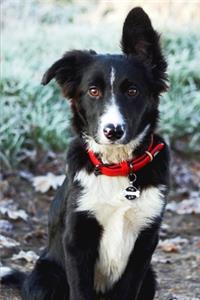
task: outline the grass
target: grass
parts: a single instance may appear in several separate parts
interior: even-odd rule
[[[200,75],[199,71],[200,67],[200,54],[199,50],[200,44],[199,34],[185,32],[187,33],[173,33],[165,37],[164,42],[164,48],[168,58],[169,68],[168,68],[170,88],[168,92],[163,97],[160,108],[161,114],[160,130],[169,138],[172,145],[176,144],[179,141],[186,141],[182,150],[185,152],[196,152],[199,150],[200,138],[200,132],[199,128],[200,124]]]
[[[101,26],[91,28],[83,22],[81,26],[73,22],[73,4],[67,14],[62,9],[52,14],[48,12],[39,16],[36,22],[25,19],[21,20],[16,16],[18,22],[4,26],[2,39],[3,43],[2,52],[3,61],[0,87],[1,103],[1,127],[0,131],[1,141],[0,157],[4,166],[11,168],[17,167],[29,152],[43,150],[63,151],[67,146],[69,135],[69,122],[70,114],[67,101],[63,99],[56,85],[52,83],[46,87],[40,85],[41,78],[46,69],[68,49],[86,49],[91,48],[102,52],[119,52],[120,31],[111,25],[108,32]],[[200,65],[200,41],[198,33],[169,33],[165,32],[163,42],[169,65],[170,91],[162,96],[160,109],[161,113],[160,130],[174,147],[181,141],[185,141],[183,151],[193,153],[197,151],[200,140],[200,77],[199,73]],[[16,9],[14,14],[20,13]],[[15,28],[15,35],[11,34]],[[112,44],[110,41],[112,36]]]

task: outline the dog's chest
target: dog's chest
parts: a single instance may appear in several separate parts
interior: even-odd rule
[[[124,197],[124,190],[128,187],[129,183],[128,178],[124,177],[110,177],[102,175],[96,176],[93,174],[88,175],[85,171],[80,171],[75,178],[80,181],[80,183],[83,188],[82,194],[78,201],[78,206],[77,211],[88,211],[94,215],[103,228],[103,232],[100,243],[99,252],[99,257],[95,267],[95,290],[103,292],[111,287],[121,276],[127,264],[130,254],[133,249],[136,240],[140,231],[146,227],[151,223],[153,218],[160,214],[163,204],[162,195],[158,188],[152,187],[145,190],[141,193],[140,197],[132,201],[128,200]]]

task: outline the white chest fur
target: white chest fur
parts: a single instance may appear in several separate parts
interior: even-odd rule
[[[123,195],[123,191],[129,186],[128,178],[124,177],[110,177],[102,175],[96,177],[93,173],[89,175],[84,171],[80,171],[76,176],[74,180],[78,180],[83,188],[82,196],[79,199],[77,211],[90,211],[96,218],[103,228],[103,234],[100,242],[99,257],[95,267],[95,290],[103,292],[112,286],[121,276],[127,264],[129,256],[134,246],[136,240],[140,231],[150,224],[153,218],[160,214],[163,205],[162,194],[158,188],[154,187],[149,188],[143,191],[138,199],[131,201],[127,200]]]

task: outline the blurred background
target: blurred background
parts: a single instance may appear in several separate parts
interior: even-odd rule
[[[158,131],[164,135],[172,150],[172,186],[164,224],[161,233],[161,241],[154,259],[154,263],[159,273],[159,282],[157,299],[164,300],[174,296],[179,300],[200,299],[199,285],[200,271],[200,237],[200,185],[200,63],[200,1],[167,0],[163,1],[139,0],[126,1],[112,0],[108,1],[94,0],[0,0],[1,8],[1,80],[0,85],[1,105],[0,109],[1,123],[0,136],[1,142],[0,157],[1,163],[0,238],[0,248],[3,252],[2,263],[30,269],[46,242],[47,211],[56,189],[62,180],[65,169],[65,156],[71,134],[69,129],[70,113],[68,103],[61,96],[59,90],[54,82],[44,87],[40,84],[43,72],[68,49],[92,49],[102,53],[119,53],[122,25],[127,12],[135,6],[142,6],[149,15],[155,28],[161,33],[162,45],[168,61],[169,91],[161,97],[160,110],[160,125]],[[17,293],[10,289],[2,291],[3,299],[19,299]]]

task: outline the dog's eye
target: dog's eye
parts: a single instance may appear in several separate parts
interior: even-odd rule
[[[134,97],[138,96],[139,92],[137,88],[135,86],[133,86],[129,88],[128,87],[127,94],[129,97]]]
[[[88,92],[91,97],[99,97],[101,94],[100,90],[95,86],[93,86],[89,88]]]

